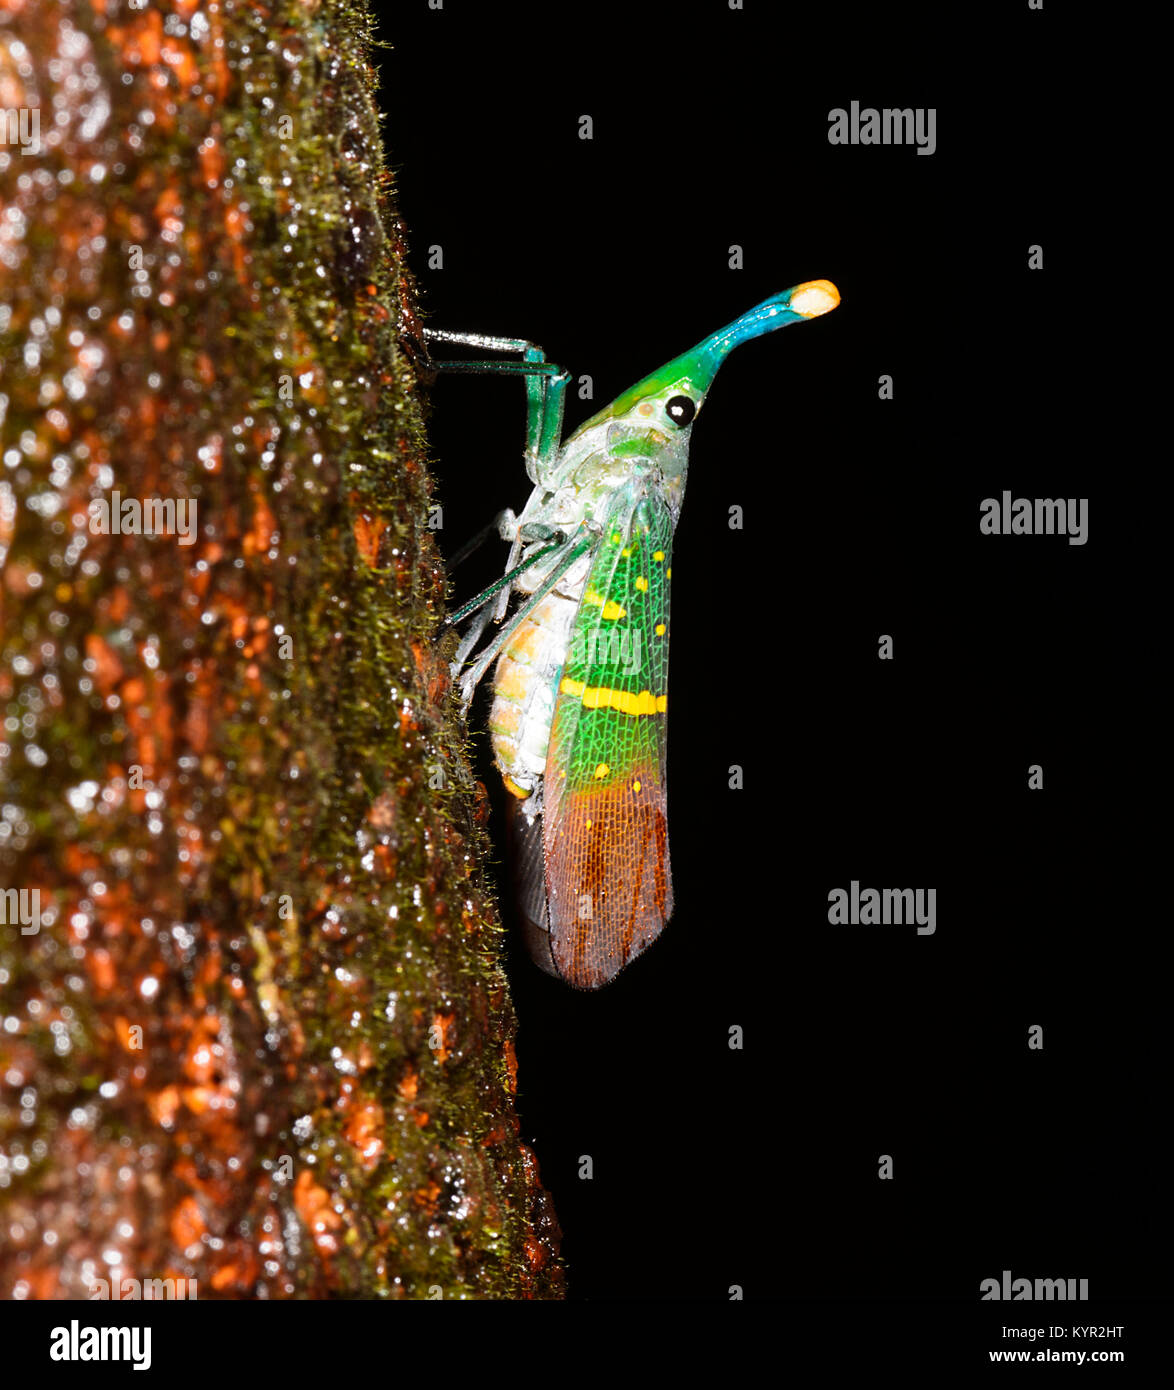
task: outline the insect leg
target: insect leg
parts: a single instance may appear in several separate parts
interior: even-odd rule
[[[549,576],[518,610],[508,624],[500,630],[494,639],[480,654],[476,662],[461,680],[461,701],[464,708],[468,708],[476,686],[488,670],[506,643],[520,625],[549,593],[577,560],[596,543],[596,533],[585,523],[579,536],[558,559]]]
[[[542,402],[538,408],[539,420],[536,428],[533,419],[536,408],[532,397],[530,404],[530,419],[528,428],[527,472],[532,482],[545,484],[552,475],[561,449],[566,387],[570,381],[570,373],[561,369],[558,375],[539,379]]]
[[[501,539],[512,539],[515,532],[517,518],[512,510],[508,508],[498,514],[461,547],[449,562],[447,568],[450,573],[481,546],[490,536],[495,534]]]
[[[542,351],[534,344],[524,339],[424,328],[423,332],[425,339],[434,342],[443,342],[483,348],[488,351],[515,352],[525,352],[529,350]],[[429,360],[427,364],[429,370],[444,370],[448,364]],[[545,360],[544,355],[533,360],[541,362]]]
[[[560,549],[567,542],[567,537],[563,532],[555,531],[550,538],[550,543],[536,551],[519,564],[510,569],[501,577],[475,597],[464,604],[454,613],[447,616],[445,620],[446,625],[454,625],[486,603],[501,591],[508,588],[517,576],[547,556]]]
[[[515,540],[515,550],[524,541],[551,540],[552,544],[544,546],[520,564],[510,567],[504,576],[444,620],[447,625],[454,625],[479,607],[483,610],[461,640],[450,666],[452,678],[456,678],[471,653],[475,649],[491,619],[500,623],[508,605],[513,580],[539,560],[553,553],[566,543],[567,536],[554,528],[542,526],[527,526]],[[501,596],[498,604],[492,609],[484,606],[499,591]],[[513,518],[512,512],[503,514]]]
[[[450,666],[450,676],[455,681],[470,655],[477,646],[493,615],[493,609],[485,607],[473,622],[458,646]]]
[[[556,364],[546,362],[543,350],[527,340],[423,329],[426,342],[445,342],[492,351],[522,353],[524,360],[520,362],[499,362],[489,359],[452,361],[428,359],[426,364],[429,370],[463,373],[520,375],[525,378],[528,402],[526,461],[527,472],[532,482],[543,482],[550,476],[560,448],[566,387],[571,375]]]

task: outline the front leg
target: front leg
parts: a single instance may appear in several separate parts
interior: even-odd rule
[[[544,485],[553,474],[560,450],[566,390],[571,374],[556,364],[546,362],[543,350],[527,340],[423,329],[427,343],[451,343],[493,351],[522,353],[524,360],[520,362],[496,362],[491,359],[451,361],[427,359],[428,370],[464,373],[518,375],[525,377],[527,396],[527,426],[526,469],[532,482]]]

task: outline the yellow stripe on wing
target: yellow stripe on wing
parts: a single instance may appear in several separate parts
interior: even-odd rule
[[[583,682],[565,676],[560,683],[560,693],[580,699],[585,709],[610,708],[623,713],[636,716],[663,713],[667,710],[667,695],[655,695],[650,691],[633,692],[606,687],[589,687]]]

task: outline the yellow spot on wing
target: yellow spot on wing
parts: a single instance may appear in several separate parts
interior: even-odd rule
[[[660,562],[664,560],[665,556],[664,552],[661,550],[657,550],[652,557],[655,562]]]
[[[617,620],[626,616],[627,610],[613,601],[609,600],[603,607],[601,611],[601,617],[605,620]]]
[[[656,625],[655,630],[656,635],[664,635],[666,631],[666,625],[662,623]]]
[[[606,776],[610,770],[607,764],[603,763],[600,763],[595,770],[595,774],[594,775],[596,779],[601,779]]]
[[[642,576],[638,576],[635,581],[635,587],[637,590],[643,592],[648,590],[648,579]]]
[[[632,788],[635,793],[638,793],[641,789],[641,783],[639,780],[635,780]]]

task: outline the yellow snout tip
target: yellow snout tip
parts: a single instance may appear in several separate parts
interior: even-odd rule
[[[840,293],[832,282],[821,279],[803,283],[795,289],[791,297],[790,306],[791,310],[807,318],[817,317],[833,310],[840,302]]]

